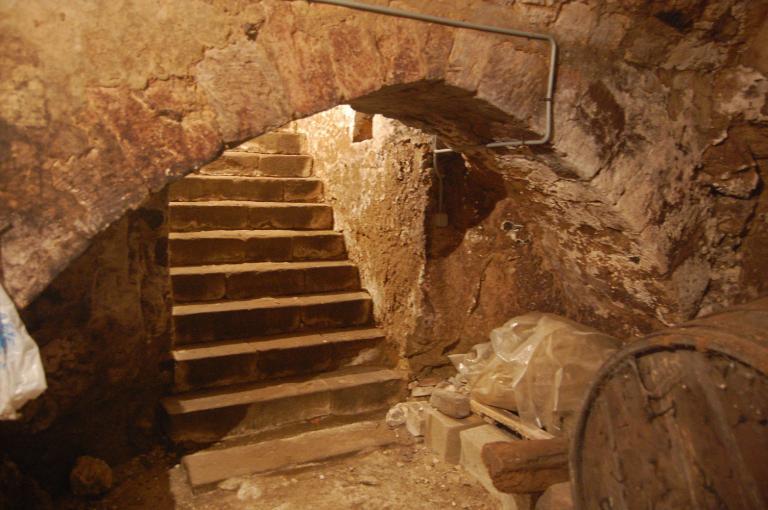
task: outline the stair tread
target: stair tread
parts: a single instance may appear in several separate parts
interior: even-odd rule
[[[230,300],[215,302],[182,304],[174,305],[172,312],[174,317],[206,313],[227,312],[231,311],[302,306],[308,306],[322,304],[328,304],[371,299],[370,295],[364,291],[353,291],[349,292],[342,292],[289,296],[256,298],[243,300]]]
[[[373,447],[380,447],[397,441],[396,435],[383,421],[379,420],[363,421],[312,430],[290,436],[264,440],[256,440],[242,444],[223,444],[218,447],[193,453],[185,456],[182,461],[191,484],[196,487],[214,483],[227,478],[261,472],[271,471],[299,464],[319,461]]]
[[[173,232],[169,233],[169,239],[173,240],[177,239],[181,240],[192,239],[240,238],[244,239],[248,238],[291,237],[302,236],[306,237],[321,236],[342,236],[341,232],[330,230],[299,230],[277,229],[229,230],[205,230],[185,232]]]
[[[230,175],[217,175],[195,174],[186,176],[184,180],[218,181],[232,181],[255,182],[286,182],[290,181],[305,182],[309,181],[316,182],[321,182],[321,179],[312,176],[304,177],[293,177],[289,176],[285,177],[277,176],[252,176]]]
[[[220,207],[224,206],[233,207],[258,207],[281,208],[320,208],[327,209],[332,206],[324,203],[310,202],[269,202],[259,201],[237,200],[207,200],[205,201],[175,201],[169,202],[169,207]]]
[[[220,448],[201,451],[185,456],[182,461],[193,486],[199,486],[216,482],[229,477],[274,470],[293,465],[326,459],[372,447],[379,447],[396,442],[396,434],[381,420],[359,422],[314,430],[288,437],[235,445],[224,445]]]
[[[348,341],[366,340],[384,338],[384,331],[378,328],[355,328],[298,334],[285,334],[239,340],[218,342],[179,348],[173,350],[172,355],[175,361],[188,361],[260,352],[272,350],[280,350],[312,346],[330,343],[338,343]]]
[[[308,154],[290,154],[268,153],[250,152],[246,151],[230,150],[226,150],[223,152],[223,156],[230,157],[250,157],[259,158],[263,157],[294,158],[311,158],[312,156]]]
[[[241,263],[182,266],[170,267],[170,276],[183,275],[206,275],[211,274],[257,272],[277,270],[297,270],[319,268],[342,267],[356,267],[355,264],[348,260],[340,260],[342,261],[333,260],[329,261],[321,260],[315,261],[283,262],[251,262]]]
[[[405,374],[397,370],[369,367],[365,370],[342,370],[323,373],[307,378],[285,382],[267,382],[194,391],[164,398],[163,406],[168,414],[177,415],[248,404],[258,402],[263,402],[322,392],[339,390],[353,387],[386,382],[404,378]]]

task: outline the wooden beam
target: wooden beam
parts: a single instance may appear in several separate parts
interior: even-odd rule
[[[494,486],[500,491],[508,493],[528,493],[541,492],[551,485],[569,480],[568,461],[568,454],[569,442],[567,438],[555,438],[540,440],[526,440],[488,443],[483,447],[482,457]]]
[[[549,439],[553,438],[553,435],[537,427],[528,424],[524,422],[515,414],[500,408],[483,404],[473,399],[470,403],[471,410],[475,413],[489,418],[505,426],[518,433],[525,438],[534,440]]]

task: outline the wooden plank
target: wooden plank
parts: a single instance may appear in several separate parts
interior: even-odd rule
[[[534,439],[538,440],[545,439],[551,439],[555,437],[551,434],[537,427],[528,424],[524,422],[515,414],[500,408],[483,404],[473,399],[470,402],[471,410],[475,413],[489,418],[511,429],[527,439]]]
[[[568,461],[569,440],[563,437],[551,439],[510,441],[489,443],[483,446],[482,455],[483,461],[488,470],[489,475],[495,487],[502,492],[511,493],[531,493],[542,492],[552,485],[569,480]]]

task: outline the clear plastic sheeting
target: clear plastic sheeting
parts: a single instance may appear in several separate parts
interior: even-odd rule
[[[0,420],[9,420],[18,418],[17,411],[28,401],[40,395],[47,388],[44,372],[37,345],[27,332],[13,303],[1,285],[0,288]]]
[[[553,314],[529,313],[514,318],[491,332],[491,342],[475,346],[469,354],[450,356],[461,377],[470,385],[472,397],[482,403],[518,412],[521,418],[556,434],[571,430],[585,393],[595,374],[607,357],[621,346],[620,340],[575,322]]]
[[[450,355],[448,357],[454,365],[465,383],[473,384],[476,379],[484,372],[486,367],[495,357],[493,350],[490,343],[483,343],[473,346],[469,353]]]
[[[426,414],[427,404],[418,401],[407,402],[399,403],[390,408],[384,420],[390,428],[395,428],[404,425],[410,434],[415,437],[424,436],[424,425]]]

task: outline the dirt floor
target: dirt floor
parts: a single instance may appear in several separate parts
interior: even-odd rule
[[[127,510],[139,509],[222,510],[328,510],[361,509],[370,510],[400,509],[419,510],[452,509],[491,510],[499,507],[487,492],[459,467],[440,462],[423,444],[393,446],[273,475],[257,475],[223,481],[215,490],[195,495],[187,484],[183,470],[162,449],[138,458],[115,469],[116,486],[100,500],[87,500],[71,497],[59,502],[58,508],[69,510],[106,509]]]

